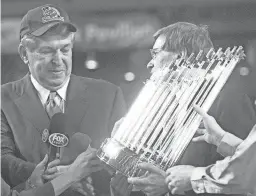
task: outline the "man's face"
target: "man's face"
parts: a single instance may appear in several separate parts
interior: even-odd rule
[[[162,67],[166,65],[169,65],[173,59],[177,57],[177,54],[175,53],[166,51],[162,49],[166,41],[166,39],[164,35],[160,35],[156,40],[154,44],[153,48],[151,51],[152,60],[148,63],[147,67],[149,68],[153,68],[151,69],[151,73],[155,72],[157,69]]]
[[[28,58],[29,62],[29,68],[30,72],[35,79],[44,87],[49,90],[56,90],[62,87],[66,82],[70,76],[72,69],[72,49],[73,45],[71,33],[68,37],[64,38],[59,35],[51,35],[39,40],[38,46],[33,52],[27,51]]]

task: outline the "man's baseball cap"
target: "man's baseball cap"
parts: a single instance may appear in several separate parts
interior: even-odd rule
[[[24,35],[29,34],[31,34],[35,36],[41,36],[51,28],[56,25],[61,24],[65,24],[69,26],[71,32],[76,32],[77,28],[70,22],[68,14],[62,9],[56,6],[49,4],[47,4],[42,6],[29,10],[25,16],[23,18],[21,22],[20,29],[20,40]]]

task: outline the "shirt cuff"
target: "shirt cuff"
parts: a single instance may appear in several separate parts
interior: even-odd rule
[[[206,192],[204,182],[204,176],[206,176],[206,168],[204,167],[196,167],[193,171],[191,177],[191,183],[193,191],[198,194],[203,193],[205,193]]]
[[[223,156],[225,157],[230,156],[232,156],[234,153],[237,147],[242,141],[241,139],[232,134],[228,132],[225,132],[225,133],[221,141],[220,140],[220,144],[217,147],[217,152]]]

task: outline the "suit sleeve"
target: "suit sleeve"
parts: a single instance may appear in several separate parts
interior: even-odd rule
[[[45,184],[41,187],[40,187],[33,189],[23,191],[19,193],[17,191],[10,189],[9,185],[1,178],[1,196],[46,196],[44,195],[51,196],[55,196],[54,190],[52,185],[51,182],[49,182]]]
[[[243,140],[228,132],[226,132],[223,137],[219,145],[218,147],[217,145],[217,152],[223,156],[223,157],[232,156],[234,154],[237,147],[238,146],[242,143]]]
[[[3,111],[1,111],[1,162],[2,176],[7,183],[12,187],[16,186],[22,183],[27,180],[35,168],[36,165],[30,162],[25,161],[20,158],[18,158],[18,152],[15,145],[13,136],[11,128],[8,123]]]
[[[125,115],[126,111],[126,105],[122,91],[120,87],[117,88],[117,89],[113,103],[113,105],[109,122],[109,125],[108,128],[110,134],[112,130],[116,121],[120,120]]]
[[[256,124],[251,133],[236,149],[233,156],[229,156],[222,160],[218,161],[214,164],[205,168],[197,168],[193,173],[191,177],[191,182],[193,189],[196,193],[215,193],[234,194],[255,193],[256,173],[255,167],[256,161],[255,151],[256,149],[256,138],[255,140],[256,132]]]
[[[110,136],[115,123],[119,120],[125,115],[126,111],[126,106],[122,91],[121,90],[119,87],[117,87],[115,93],[114,98],[112,103],[112,107],[110,115],[108,122],[108,132],[109,136]],[[101,172],[97,172],[92,174],[93,181],[96,182],[94,185],[95,190],[98,190],[99,194],[103,194],[111,192],[110,191],[110,187],[108,183],[105,182],[111,182],[111,178],[109,174],[106,170],[102,170]]]

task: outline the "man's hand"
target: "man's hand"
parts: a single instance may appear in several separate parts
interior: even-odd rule
[[[205,141],[210,144],[212,144],[218,146],[225,133],[225,131],[221,128],[213,117],[209,115],[201,108],[197,106],[194,106],[194,110],[203,117],[203,120],[205,129],[199,129],[198,128],[197,133],[201,135],[194,138],[193,139],[194,142],[199,141]]]
[[[143,176],[139,177],[128,178],[128,182],[134,185],[134,191],[142,191],[149,196],[159,196],[168,192],[168,188],[166,183],[165,182],[166,173],[164,171],[149,163],[142,163],[140,164],[139,165],[139,169],[140,168],[147,171]]]
[[[47,163],[48,159],[48,155],[46,154],[43,160],[36,166],[29,179],[30,179],[30,183],[35,186],[38,187],[38,186],[42,186],[44,183],[42,178],[43,172],[44,174],[45,167]]]
[[[101,162],[96,156],[96,149],[90,148],[88,148],[85,152],[81,153],[71,165],[69,166],[68,171],[69,172],[71,172],[73,177],[74,177],[74,181],[79,181],[85,177],[89,176],[91,173],[99,171],[102,169]]]
[[[67,172],[70,166],[71,165],[60,165],[56,167],[58,168],[57,169],[58,173],[62,174],[63,173]]]
[[[60,160],[58,159],[56,159],[54,160],[48,164],[48,165],[42,177],[43,177],[44,180],[49,181],[57,177],[61,174],[58,170],[57,166],[59,166],[60,162]]]
[[[166,171],[167,176],[165,180],[171,193],[174,194],[184,194],[185,190],[186,191],[192,190],[192,187],[190,179],[193,171],[195,167],[186,165],[181,165],[179,166],[175,166],[171,168]]]
[[[92,192],[88,190],[92,187],[87,187],[90,186],[86,183],[86,179],[83,180],[78,182],[73,183],[70,187],[70,189],[74,192],[76,192],[80,194],[78,195],[89,196],[93,196],[90,193]],[[75,193],[74,195],[76,195]]]
[[[127,178],[127,177],[118,172],[111,178],[110,187],[112,196],[120,196],[118,195],[125,196],[129,196],[132,190],[132,185],[128,183]]]

